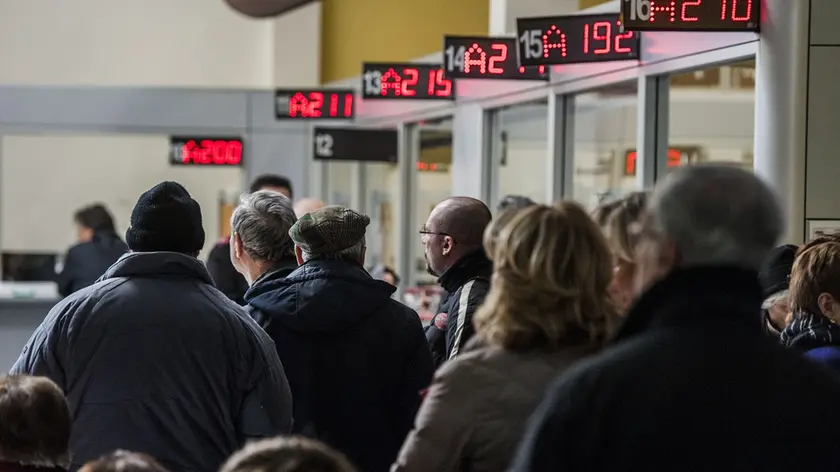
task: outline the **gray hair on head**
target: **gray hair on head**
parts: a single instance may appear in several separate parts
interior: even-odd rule
[[[732,166],[720,165],[697,165],[681,168],[671,174],[655,187],[648,205],[648,210],[654,230],[674,244],[678,255],[679,267],[708,266],[731,266],[752,270],[758,270],[769,251],[775,246],[783,231],[784,221],[776,194],[755,174]]]
[[[257,261],[275,263],[286,257],[291,257],[294,252],[294,245],[288,233],[290,228],[297,220],[290,200],[280,193],[264,190],[241,196],[240,205],[235,208],[231,217],[231,231],[240,238],[244,249],[250,257]]]
[[[364,264],[364,253],[366,246],[366,237],[362,237],[358,242],[347,248],[334,253],[318,256],[319,259],[342,260]],[[304,262],[307,262],[313,258],[313,256],[301,248],[301,256]]]

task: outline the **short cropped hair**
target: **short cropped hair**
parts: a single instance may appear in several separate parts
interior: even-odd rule
[[[60,388],[48,378],[23,375],[11,375],[0,379],[0,461],[28,466],[69,468],[70,464],[70,455],[69,446],[72,424],[71,413],[66,399]]]
[[[75,223],[79,225],[90,229],[96,232],[102,231],[111,232],[115,232],[115,227],[112,215],[102,203],[95,203],[82,208],[76,211],[74,218]]]
[[[79,472],[168,472],[168,470],[161,465],[152,457],[145,454],[130,452],[129,451],[117,450],[94,461],[87,463]]]
[[[817,238],[803,246],[797,253],[791,273],[791,278],[789,286],[789,301],[793,312],[808,312],[813,314],[822,315],[818,303],[818,298],[823,293],[827,293],[840,302],[840,242],[834,236]]]
[[[269,187],[282,188],[288,189],[289,193],[289,198],[293,198],[293,188],[290,179],[284,176],[269,174],[265,174],[257,177],[251,183],[249,191],[253,193]]]
[[[276,263],[286,257],[291,257],[294,253],[294,244],[289,235],[289,230],[297,220],[290,200],[280,193],[269,191],[259,191],[249,194],[243,195],[239,206],[235,208],[231,217],[231,231],[240,238],[244,249],[250,257],[257,261]]]
[[[286,436],[252,442],[229,458],[219,472],[356,472],[355,468],[345,456],[319,441],[298,436]]]
[[[650,196],[645,220],[654,232],[670,241],[676,248],[680,267],[715,266],[726,266],[758,271],[768,254],[775,246],[783,231],[784,221],[777,195],[754,173],[733,166],[709,164],[701,164],[678,168],[657,185]]]

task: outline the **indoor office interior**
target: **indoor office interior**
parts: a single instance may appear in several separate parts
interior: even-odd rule
[[[482,198],[494,210],[500,198],[511,194],[524,195],[544,204],[560,198],[572,198],[592,210],[601,202],[641,188],[637,174],[639,101],[638,78],[589,88],[551,100],[552,87],[546,85],[543,97],[483,110],[485,122],[482,155]],[[453,115],[449,114],[404,124],[407,148],[403,156],[411,173],[402,173],[399,164],[331,162],[315,163],[326,168],[329,178],[324,180],[322,196],[327,202],[359,207],[372,217],[368,236],[368,265],[381,264],[399,268],[407,299],[423,287],[433,285],[435,279],[426,273],[418,232],[433,206],[459,190],[459,184],[452,179],[452,139]],[[755,59],[744,57],[724,62],[697,65],[657,77],[656,95],[645,98],[658,103],[659,114],[645,123],[643,129],[656,128],[655,133],[664,151],[656,154],[653,181],[675,168],[703,162],[721,162],[751,170],[753,166]],[[551,119],[560,103],[565,103],[563,120]],[[410,215],[403,221],[396,217],[401,204]],[[410,222],[405,231],[400,232],[399,221]],[[399,255],[405,250],[407,262],[400,264]]]

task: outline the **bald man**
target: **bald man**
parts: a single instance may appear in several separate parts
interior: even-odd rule
[[[421,233],[428,273],[438,277],[438,283],[445,290],[437,313],[425,331],[436,365],[440,366],[444,362],[457,356],[474,333],[472,322],[473,313],[483,301],[489,289],[493,265],[485,254],[482,244],[483,234],[492,217],[489,208],[479,200],[467,197],[452,197],[438,204],[430,214]]]
[[[294,206],[294,211],[298,219],[304,215],[313,212],[326,206],[326,205],[323,201],[313,198],[303,198],[298,201]]]

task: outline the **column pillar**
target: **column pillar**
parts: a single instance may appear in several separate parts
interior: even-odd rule
[[[797,244],[805,239],[806,201],[806,175],[809,153],[813,151],[808,148],[808,79],[810,64],[810,13],[811,0],[764,0],[762,15],[761,33],[756,64],[754,167],[757,174],[765,179],[779,194],[787,221],[784,242]],[[840,114],[839,110],[835,115],[835,123]]]

